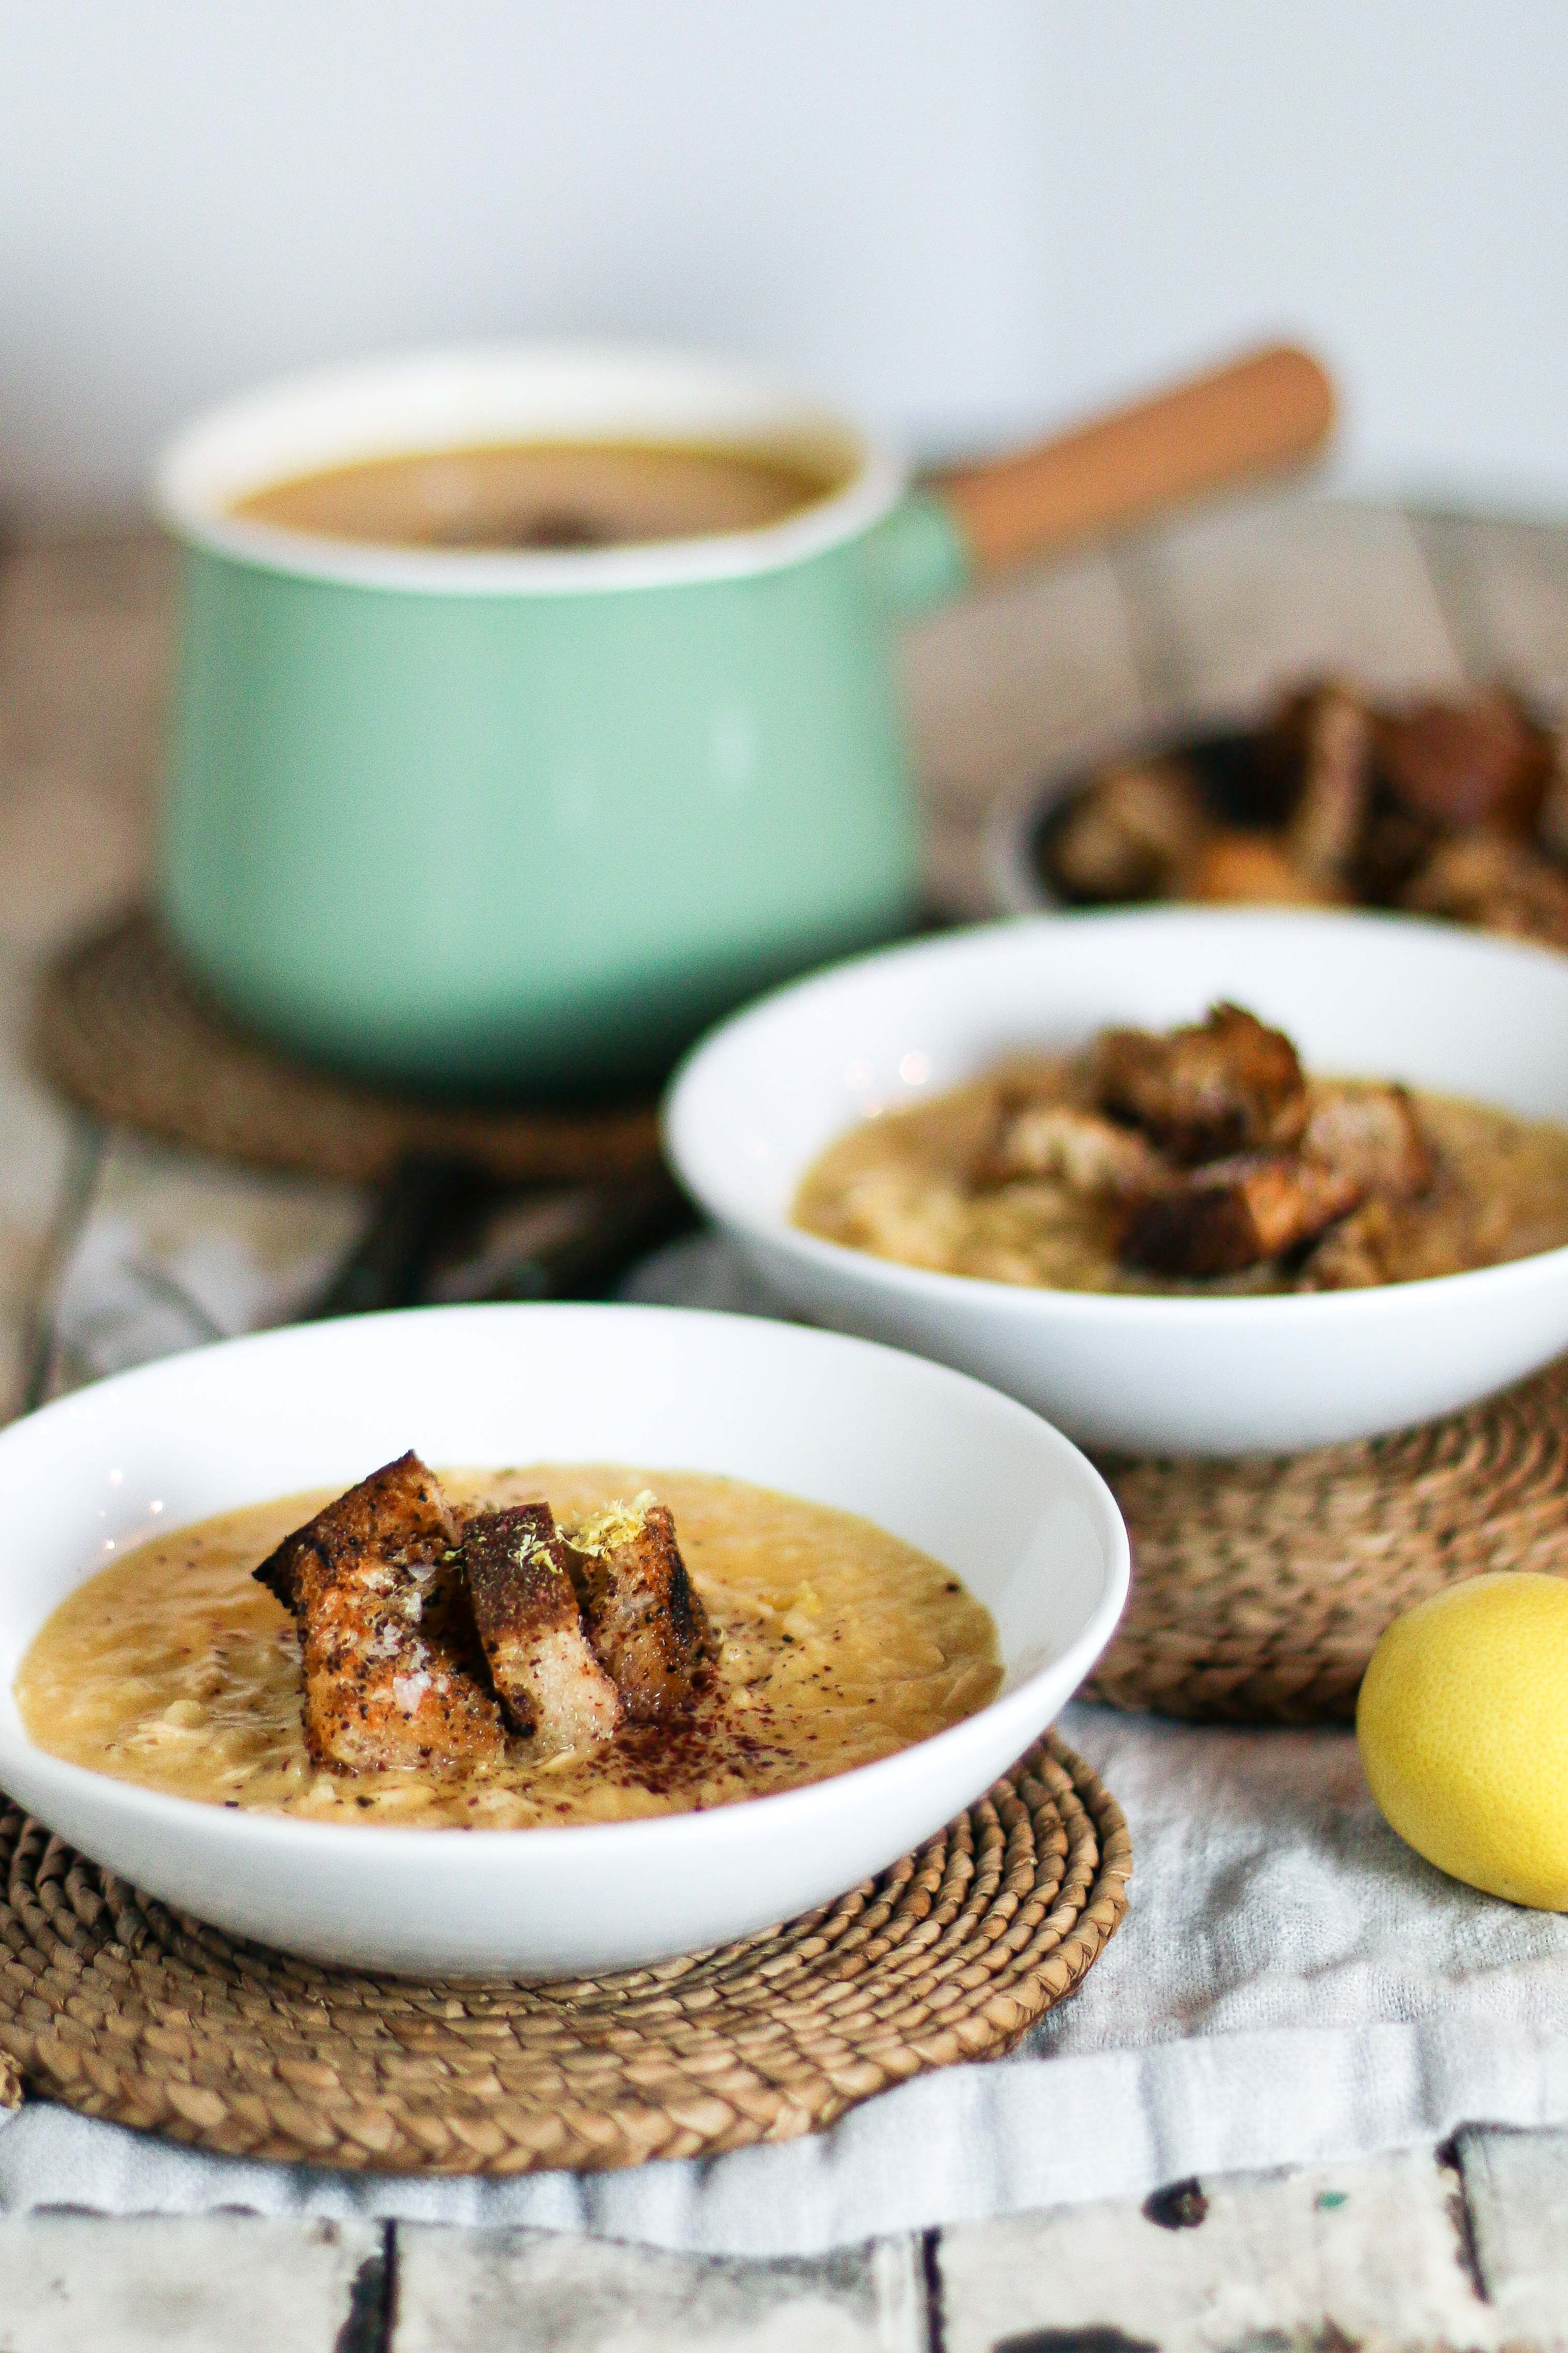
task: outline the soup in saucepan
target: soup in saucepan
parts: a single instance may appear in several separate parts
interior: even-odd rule
[[[236,517],[314,536],[393,546],[501,551],[585,549],[696,538],[760,529],[784,521],[830,495],[846,479],[844,464],[765,449],[625,442],[517,442],[369,458],[289,479],[249,492],[232,505]]]

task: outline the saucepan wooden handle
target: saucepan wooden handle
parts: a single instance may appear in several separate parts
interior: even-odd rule
[[[1109,417],[1010,458],[945,476],[933,486],[955,520],[978,570],[989,571],[1121,528],[1200,495],[1301,464],[1324,446],[1335,419],[1334,392],[1325,370],[1306,352],[1285,345],[1265,348]]]

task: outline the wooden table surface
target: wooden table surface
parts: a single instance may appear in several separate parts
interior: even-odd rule
[[[1144,2348],[1350,2353],[1350,2348],[1568,2346],[1568,2133],[1500,2131],[1479,2119],[1448,2145],[1346,2166],[1173,2186],[1141,2206],[1084,2205],[884,2241],[820,2258],[763,2262],[690,2257],[544,2233],[217,2216],[110,2220],[68,2211],[0,2217],[0,2353],[139,2353],[151,2347],[256,2353],[437,2353],[461,2347],[685,2353],[1135,2353]],[[310,1296],[357,1231],[363,1205],[351,1189],[256,1176],[93,1129],[41,1092],[25,1066],[26,1007],[39,961],[53,943],[135,892],[146,874],[171,627],[172,560],[157,541],[130,537],[19,543],[0,566],[0,1413],[162,1347],[247,1322],[283,1320]],[[1568,691],[1568,532],[1300,500],[1210,512],[1162,534],[1010,582],[928,621],[909,642],[910,712],[931,828],[932,895],[955,913],[986,912],[982,839],[990,812],[1045,765],[1193,704],[1249,695],[1284,674],[1332,668],[1394,691],[1499,673],[1550,699]]]

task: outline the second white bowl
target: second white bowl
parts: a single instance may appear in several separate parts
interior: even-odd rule
[[[1442,1279],[1333,1293],[1224,1299],[1096,1294],[1025,1288],[921,1271],[836,1245],[793,1227],[789,1208],[803,1175],[828,1143],[859,1119],[960,1083],[1012,1050],[1077,1044],[1108,1023],[1167,1028],[1229,997],[1289,1031],[1310,1070],[1389,1078],[1568,1124],[1568,956],[1408,919],[1360,914],[1177,909],[1042,918],[976,930],[865,957],[776,994],[715,1031],[679,1072],[667,1108],[667,1144],[681,1178],[785,1302],[826,1323],[923,1352],[1008,1389],[1084,1442],[1130,1452],[1215,1455],[1289,1451],[1387,1431],[1460,1407],[1532,1371],[1568,1346],[1568,1249]]]

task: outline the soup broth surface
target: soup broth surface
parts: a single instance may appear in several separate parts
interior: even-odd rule
[[[248,493],[229,510],[237,517],[318,536],[395,546],[504,551],[605,547],[747,532],[782,522],[840,488],[847,469],[780,452],[693,446],[605,442],[498,444],[370,459],[299,476]]]
[[[342,1776],[315,1767],[303,1745],[300,1649],[291,1618],[250,1573],[283,1536],[331,1498],[325,1490],[231,1512],[153,1538],[87,1580],[55,1610],[29,1648],[15,1688],[28,1737],[50,1754],[129,1781],[213,1804],[327,1820],[468,1829],[521,1829],[694,1810],[805,1784],[890,1755],[961,1720],[989,1702],[1002,1683],[993,1620],[951,1571],[866,1519],[730,1479],[618,1466],[543,1465],[517,1470],[444,1472],[443,1484],[455,1502],[506,1505],[545,1496],[562,1519],[650,1488],[673,1510],[683,1557],[720,1638],[720,1656],[688,1719],[627,1729],[604,1747],[533,1761],[529,1739],[510,1736],[504,1762],[488,1771],[409,1768]]]

